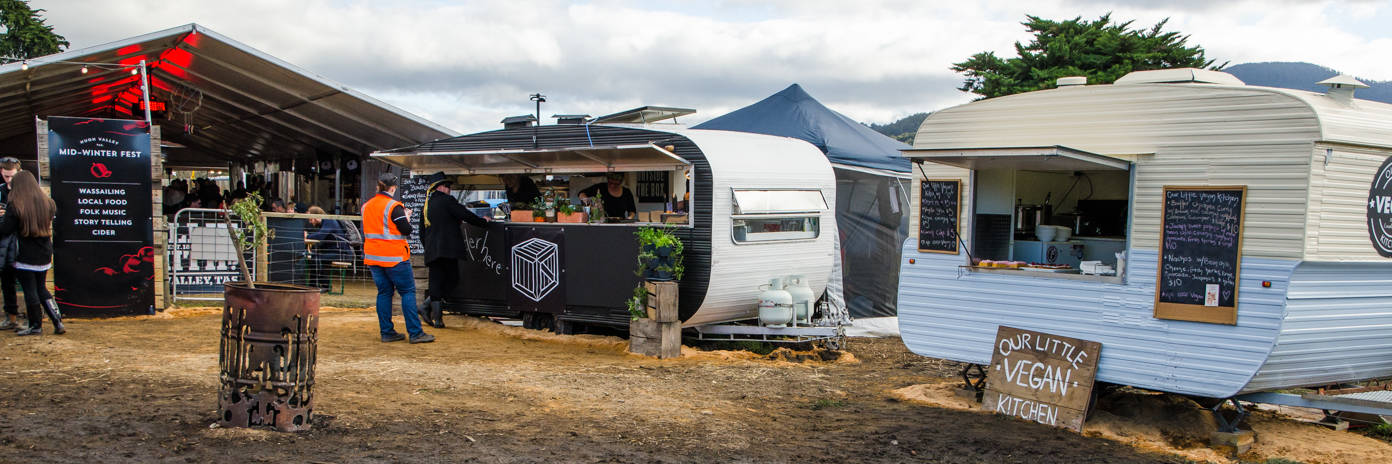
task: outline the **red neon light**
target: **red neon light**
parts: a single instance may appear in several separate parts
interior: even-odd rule
[[[151,100],[150,105],[150,111],[165,111],[166,107],[165,103]],[[139,109],[144,110],[146,105],[142,100],[138,105]]]
[[[117,56],[127,55],[138,52],[142,49],[139,44],[134,44],[119,48],[116,52]]]

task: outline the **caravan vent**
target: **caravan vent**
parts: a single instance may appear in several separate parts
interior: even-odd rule
[[[1316,84],[1328,86],[1329,90],[1325,94],[1331,98],[1344,103],[1348,103],[1352,101],[1355,90],[1361,88],[1369,88],[1369,86],[1359,81],[1351,76],[1341,74],[1319,82]]]
[[[1235,85],[1246,85],[1240,79],[1228,73],[1194,68],[1179,68],[1175,69],[1169,69],[1142,71],[1136,71],[1129,73],[1115,81],[1114,85],[1173,83],[1189,83]]]

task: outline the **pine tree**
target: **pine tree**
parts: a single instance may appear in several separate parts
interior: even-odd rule
[[[0,64],[12,62],[61,52],[70,45],[66,39],[54,32],[52,26],[46,25],[40,15],[44,9],[31,9],[26,0],[0,0],[0,34]]]
[[[1089,84],[1108,84],[1132,71],[1187,67],[1221,69],[1227,64],[1212,67],[1214,60],[1206,59],[1204,50],[1200,46],[1186,47],[1189,36],[1162,30],[1168,19],[1161,21],[1147,30],[1131,29],[1132,21],[1113,23],[1109,13],[1094,21],[1083,20],[1079,17],[1060,22],[1029,15],[1023,25],[1036,37],[1028,45],[1014,44],[1018,57],[1003,59],[990,52],[977,53],[965,61],[953,65],[952,70],[966,74],[966,78],[960,90],[971,92],[987,98],[1051,88],[1059,77],[1086,76]]]

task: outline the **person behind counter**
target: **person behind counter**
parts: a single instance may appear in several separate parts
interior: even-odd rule
[[[527,176],[515,174],[503,174],[501,178],[506,189],[506,195],[508,202],[510,208],[514,210],[528,209],[532,202],[541,196],[539,189],[535,183]]]
[[[631,190],[623,186],[624,173],[607,173],[605,183],[599,183],[580,191],[578,195],[582,201],[598,194],[603,206],[605,216],[627,219],[636,214],[636,205],[635,198]]]
[[[420,309],[422,318],[433,327],[443,328],[443,304],[445,299],[452,295],[459,281],[458,259],[466,257],[465,242],[461,227],[462,221],[480,227],[487,227],[488,219],[480,217],[461,204],[451,194],[450,181],[442,180],[434,183],[427,189],[429,196],[424,206],[421,242],[424,248],[424,260],[428,269],[427,305],[422,305]]]

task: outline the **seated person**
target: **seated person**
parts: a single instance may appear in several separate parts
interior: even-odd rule
[[[623,186],[624,173],[607,173],[606,182],[597,184],[580,191],[578,195],[582,201],[597,195],[602,202],[605,217],[612,217],[626,219],[632,218],[637,213],[635,197],[631,190]]]
[[[310,268],[309,285],[324,289],[331,288],[327,272],[332,262],[338,261],[350,263],[354,261],[354,255],[348,239],[348,233],[336,219],[310,218],[308,221],[311,229],[306,231],[306,239],[320,241],[312,247],[310,258]],[[318,206],[310,206],[307,210],[308,214],[315,214],[322,215],[326,212]]]
[[[500,176],[506,189],[506,195],[510,209],[514,210],[529,209],[531,203],[541,196],[538,186],[527,176],[516,174],[505,174]]]

